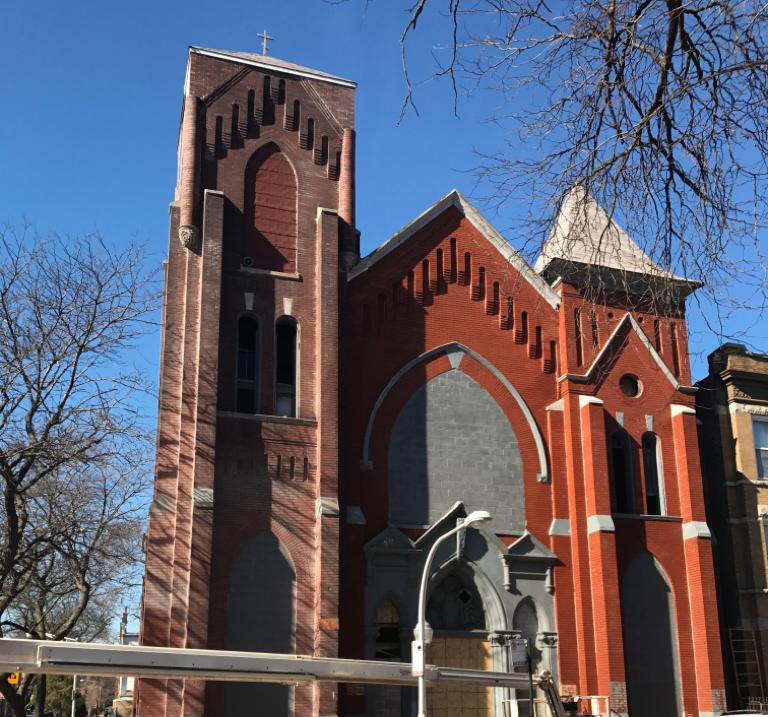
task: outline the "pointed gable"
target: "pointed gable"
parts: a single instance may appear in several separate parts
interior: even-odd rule
[[[655,363],[674,388],[684,393],[695,393],[695,388],[684,385],[680,383],[633,316],[628,311],[618,323],[593,361],[584,374],[565,374],[569,380],[586,383],[592,381],[596,376],[601,374],[598,369],[607,365],[611,364],[611,358],[616,350],[631,332],[635,333]]]
[[[348,282],[361,276],[379,261],[406,242],[420,230],[437,219],[444,213],[453,208],[459,211],[474,227],[502,256],[541,296],[552,308],[557,309],[560,302],[559,296],[532,268],[491,225],[457,190],[453,190],[391,237],[358,263],[347,275]]]

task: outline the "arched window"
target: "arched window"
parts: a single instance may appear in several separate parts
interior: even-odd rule
[[[645,432],[642,437],[643,468],[646,498],[646,512],[650,515],[664,515],[666,511],[661,464],[660,448],[658,437],[653,432]]]
[[[237,384],[236,411],[242,413],[258,413],[259,345],[259,335],[258,322],[252,317],[243,315],[238,322],[237,367]]]
[[[613,476],[615,508],[616,513],[634,513],[634,497],[632,471],[632,465],[629,435],[623,430],[618,430],[612,435],[610,445]]]
[[[281,416],[296,416],[297,325],[291,317],[283,317],[276,322],[275,345],[276,349],[275,370],[275,414]]]

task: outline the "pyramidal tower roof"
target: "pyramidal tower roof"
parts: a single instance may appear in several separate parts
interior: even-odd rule
[[[697,285],[664,269],[653,261],[581,186],[571,189],[564,201],[560,212],[536,262],[534,269],[543,274],[552,264],[561,265],[565,262],[645,275]]]

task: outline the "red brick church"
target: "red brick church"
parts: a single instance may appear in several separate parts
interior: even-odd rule
[[[685,299],[697,284],[664,272],[581,190],[571,192],[535,266],[529,266],[463,196],[452,190],[364,258],[355,227],[354,82],[262,55],[194,48],[189,49],[166,274],[155,489],[148,532],[141,630],[142,644],[409,661],[420,574],[429,546],[471,509],[489,510],[494,521],[441,550],[431,572],[427,616],[434,632],[429,661],[498,670],[510,669],[510,638],[528,637],[535,669],[550,669],[564,698],[583,714],[652,717],[717,714],[725,707],[709,528],[705,519],[684,314]],[[413,689],[143,681],[136,692],[138,717],[408,716],[415,713]],[[465,716],[531,714],[527,696],[480,689],[463,700],[435,694],[430,715]],[[662,286],[665,301],[649,301],[649,290]]]

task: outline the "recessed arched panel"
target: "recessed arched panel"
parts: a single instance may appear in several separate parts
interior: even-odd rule
[[[258,150],[249,161],[246,169],[244,206],[245,218],[245,231],[243,255],[253,258],[253,267],[271,270],[290,272],[296,271],[297,213],[297,181],[292,167],[277,145],[270,144]]]
[[[294,652],[294,595],[295,573],[289,557],[276,537],[270,531],[261,531],[243,544],[233,560],[230,576],[227,616],[227,649],[240,651],[290,653]],[[252,713],[255,704],[264,714],[285,715],[290,714],[292,688],[276,684],[242,683],[226,683],[224,690],[224,714],[231,715]]]
[[[680,713],[679,677],[676,630],[674,612],[674,597],[667,581],[653,557],[647,551],[637,555],[628,566],[621,583],[621,595],[622,617],[629,711],[632,717],[677,717]]]
[[[388,450],[388,470],[390,523],[396,525],[432,525],[458,501],[462,501],[468,510],[485,509],[493,511],[495,531],[522,532],[525,523],[522,463],[517,440],[507,417],[495,400],[481,385],[459,370],[451,370],[435,377],[418,389],[403,406],[392,428]]]

